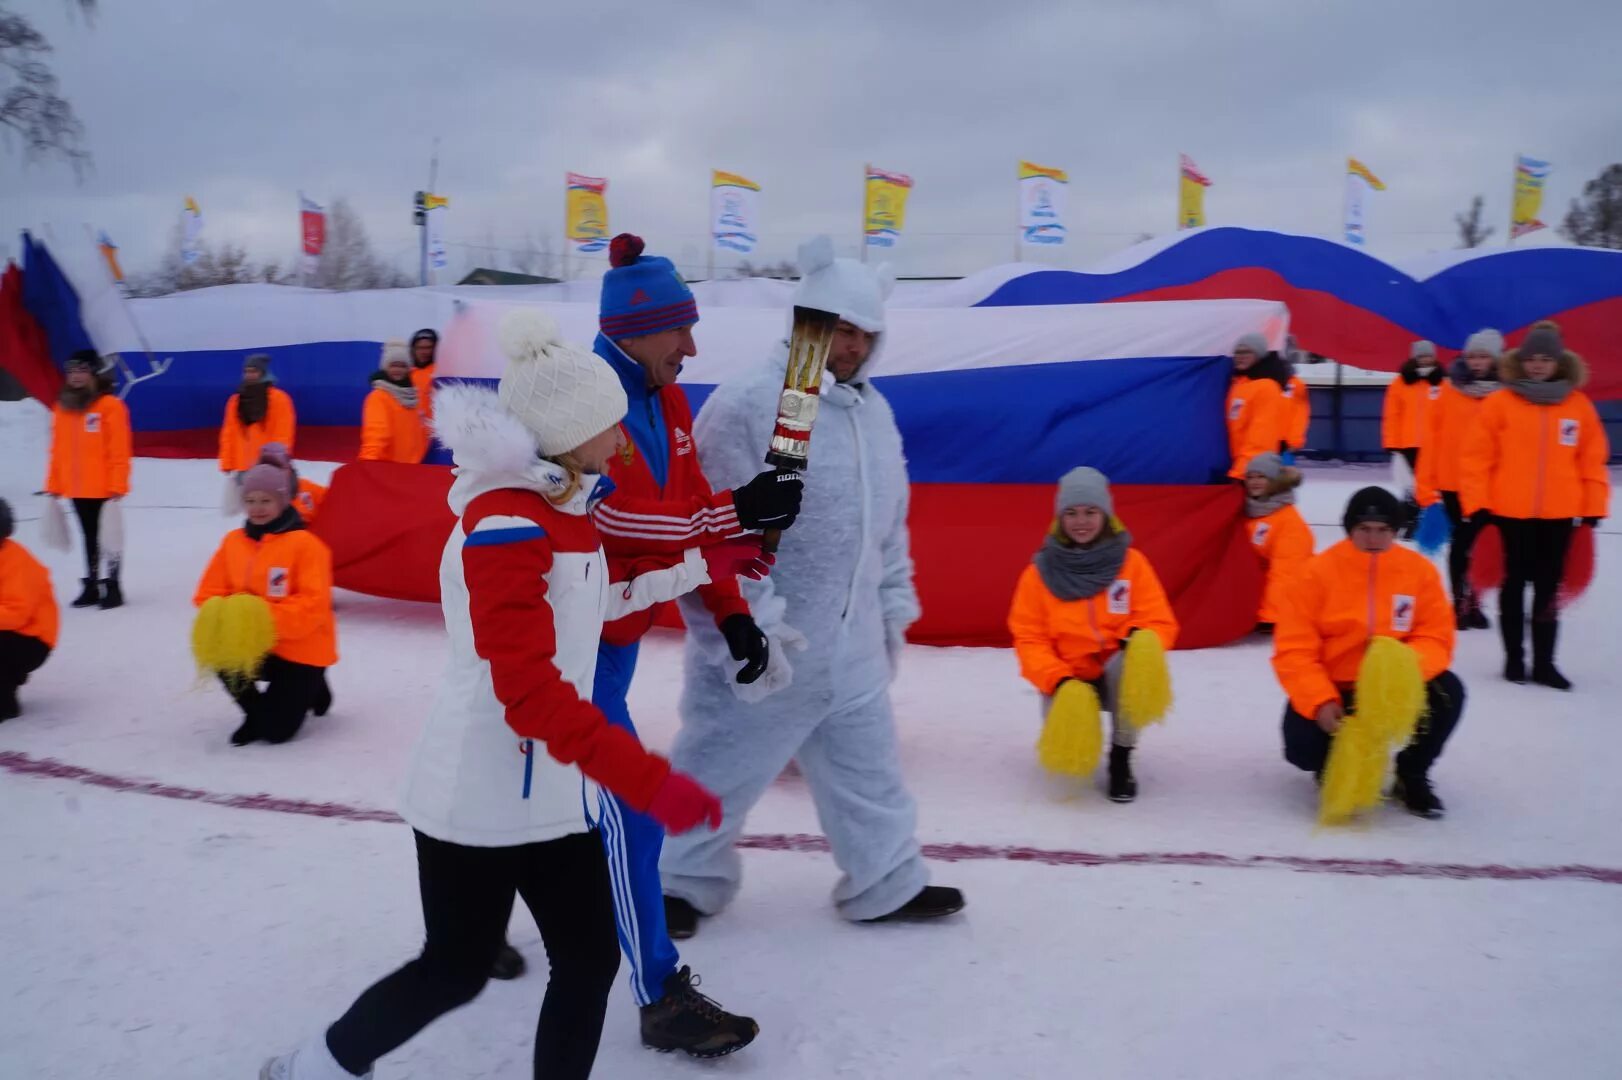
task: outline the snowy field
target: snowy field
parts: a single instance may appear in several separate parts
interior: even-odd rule
[[[720,1001],[761,1020],[760,1041],[735,1058],[705,1065],[641,1050],[629,992],[616,990],[596,1073],[601,1077],[946,1078],[1617,1078],[1622,1068],[1622,672],[1622,531],[1614,522],[1600,538],[1598,580],[1568,620],[1560,659],[1576,693],[1504,684],[1496,632],[1463,634],[1455,667],[1472,694],[1459,730],[1433,775],[1450,815],[1434,824],[1387,807],[1355,829],[1315,830],[1313,783],[1280,760],[1280,695],[1263,640],[1170,657],[1179,706],[1137,753],[1141,798],[1128,807],[1041,774],[1034,759],[1037,708],[1008,651],[909,648],[895,692],[905,763],[937,881],[965,888],[967,912],[935,926],[861,927],[841,923],[827,902],[836,868],[805,836],[819,831],[804,784],[783,778],[751,816],[743,897],[682,950]],[[213,463],[139,460],[134,470],[123,610],[64,611],[61,647],[23,691],[24,717],[0,726],[0,1078],[248,1080],[268,1054],[292,1047],[336,1017],[362,988],[413,954],[421,935],[410,833],[389,812],[443,659],[438,608],[340,594],[336,707],[287,746],[230,747],[235,708],[217,687],[197,685],[187,649],[194,583],[224,530]],[[526,1077],[545,959],[522,907],[511,934],[533,966],[379,1064],[379,1080]],[[60,599],[72,598],[79,557],[41,551],[33,492],[43,474],[43,411],[0,405],[0,491],[19,511],[19,537],[50,562]],[[649,744],[667,748],[675,733],[680,641],[664,635],[646,647],[631,704]],[[1322,543],[1337,537],[1339,509],[1353,486],[1386,479],[1384,468],[1312,468],[1301,502]]]

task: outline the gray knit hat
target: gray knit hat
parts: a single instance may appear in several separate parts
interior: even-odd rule
[[[1411,359],[1417,359],[1421,357],[1435,358],[1437,354],[1435,344],[1429,340],[1421,339],[1412,343],[1409,355]]]
[[[1494,328],[1484,328],[1474,333],[1467,339],[1463,352],[1467,354],[1478,351],[1488,353],[1495,357],[1499,356],[1503,350],[1504,343],[1502,334]]]
[[[1060,479],[1056,501],[1056,513],[1061,514],[1068,508],[1079,506],[1095,506],[1108,515],[1113,515],[1113,503],[1107,477],[1096,469],[1084,466],[1072,469]]]
[[[256,353],[248,356],[243,363],[245,369],[254,369],[263,377],[268,374],[272,358],[266,353]]]
[[[1269,353],[1265,337],[1261,333],[1253,332],[1244,335],[1237,341],[1234,347],[1234,353],[1245,350],[1249,351],[1259,358],[1264,357]]]
[[[1558,329],[1550,326],[1537,326],[1530,332],[1517,349],[1517,355],[1522,359],[1541,355],[1557,360],[1561,359],[1565,351],[1564,345]]]
[[[1245,468],[1246,474],[1259,474],[1270,480],[1277,479],[1281,473],[1284,466],[1280,455],[1275,452],[1264,452],[1251,457]]]

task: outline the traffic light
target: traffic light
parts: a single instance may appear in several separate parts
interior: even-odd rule
[[[426,216],[425,201],[426,193],[420,190],[415,192],[414,203],[413,224],[420,226],[426,224]]]

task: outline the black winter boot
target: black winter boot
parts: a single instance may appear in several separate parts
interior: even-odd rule
[[[83,608],[97,606],[101,601],[100,583],[94,576],[81,579],[83,587],[81,594],[70,603],[72,608]]]
[[[1134,801],[1137,793],[1137,785],[1132,772],[1131,761],[1132,747],[1111,746],[1108,770],[1108,797],[1114,803],[1128,803]]]
[[[716,1002],[698,991],[701,980],[685,966],[665,980],[663,997],[640,1009],[641,1037],[645,1046],[663,1053],[680,1051],[696,1058],[715,1058],[729,1055],[749,1045],[759,1033],[755,1019],[728,1013]]]
[[[663,899],[667,931],[673,941],[687,940],[695,936],[701,914],[693,905],[683,899],[666,895]]]
[[[1445,814],[1445,807],[1433,791],[1427,774],[1423,772],[1405,772],[1398,771],[1392,792],[1393,797],[1401,801],[1410,813],[1428,819],[1441,819]]]
[[[1474,589],[1470,589],[1467,594],[1468,609],[1466,613],[1466,624],[1465,629],[1489,629],[1491,625],[1482,608],[1479,595]]]
[[[504,942],[491,968],[490,977],[502,981],[511,981],[520,977],[525,973],[527,966],[523,956],[509,943]]]
[[[1553,665],[1559,625],[1557,621],[1541,621],[1534,619],[1531,628],[1533,647],[1533,666],[1531,678],[1535,683],[1564,691],[1572,689],[1572,683]]]
[[[1499,617],[1501,634],[1505,651],[1504,677],[1512,683],[1523,684],[1527,681],[1524,654],[1523,615],[1520,610],[1508,608],[1501,593]]]
[[[311,706],[311,710],[314,716],[321,717],[326,716],[333,703],[333,697],[330,687],[327,682],[325,669],[320,669],[319,682]]]
[[[0,721],[14,719],[22,715],[16,687],[0,687]]]
[[[871,923],[910,921],[922,921],[946,916],[960,912],[965,905],[963,894],[954,888],[931,885],[925,887],[908,902],[889,914],[864,921]]]
[[[120,607],[124,603],[120,587],[119,577],[111,577],[101,581],[102,589],[99,607],[103,610],[108,610]]]

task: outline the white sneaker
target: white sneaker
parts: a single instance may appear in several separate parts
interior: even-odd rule
[[[291,1054],[275,1057],[266,1061],[259,1075],[259,1080],[371,1080],[373,1075],[370,1071],[362,1077],[357,1078],[342,1067],[333,1057],[323,1034],[317,1036],[303,1047]]]

